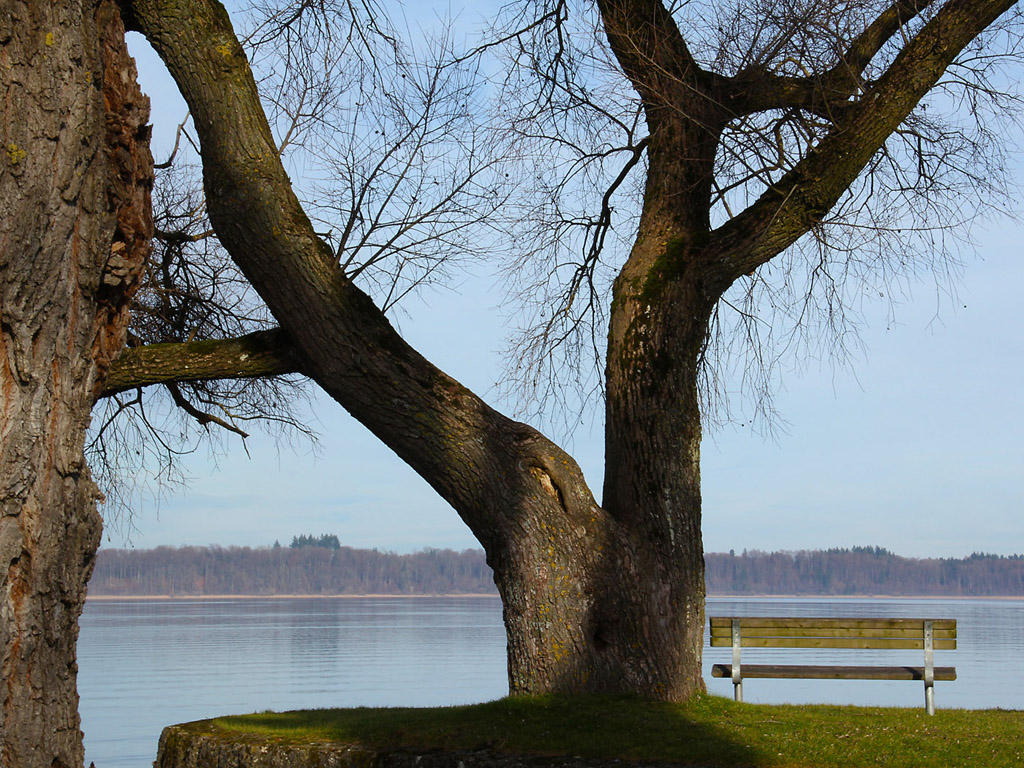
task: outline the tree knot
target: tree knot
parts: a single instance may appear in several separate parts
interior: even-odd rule
[[[551,476],[544,468],[537,466],[531,466],[529,469],[530,473],[540,484],[543,490],[557,501],[560,507],[564,510],[565,506],[563,495]]]

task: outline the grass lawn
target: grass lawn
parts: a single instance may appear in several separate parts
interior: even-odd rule
[[[919,709],[738,704],[722,697],[704,696],[683,706],[618,697],[544,697],[505,699],[474,706],[421,709],[347,709],[255,714],[222,718],[188,726],[202,731],[282,743],[348,743],[379,749],[491,749],[515,754],[560,755],[677,763],[702,766],[772,766],[812,768],[839,766],[887,766],[913,768],[970,766],[974,768],[1024,766],[1024,711],[939,710],[932,718]]]

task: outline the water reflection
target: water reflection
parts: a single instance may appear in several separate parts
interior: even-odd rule
[[[79,652],[81,709],[86,740],[86,763],[94,760],[99,768],[149,765],[154,758],[156,740],[163,725],[229,713],[341,706],[440,705],[476,702],[500,697],[507,692],[500,602],[495,598],[429,598],[192,600],[88,602],[83,617]]]

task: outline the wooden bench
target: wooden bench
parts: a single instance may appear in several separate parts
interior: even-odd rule
[[[934,667],[933,650],[952,650],[956,648],[956,621],[948,619],[805,618],[743,617],[710,617],[711,647],[732,647],[732,664],[713,664],[712,676],[732,679],[736,701],[742,701],[742,683],[744,678],[851,679],[888,680],[924,680],[927,714],[934,714],[934,680],[956,680],[955,667]],[[924,666],[811,666],[807,665],[741,664],[742,647],[753,648],[841,648],[864,649],[924,649]]]

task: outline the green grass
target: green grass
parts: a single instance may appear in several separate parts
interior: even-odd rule
[[[941,710],[932,718],[919,709],[737,704],[721,697],[703,696],[683,706],[618,697],[548,697],[510,698],[475,706],[425,709],[354,709],[267,713],[230,717],[188,725],[187,729],[215,733],[225,738],[302,744],[332,742],[361,745],[374,749],[490,749],[518,754],[559,755],[666,762],[705,766],[764,766],[829,768],[833,766],[890,766],[894,768],[1024,766],[1024,711]]]

